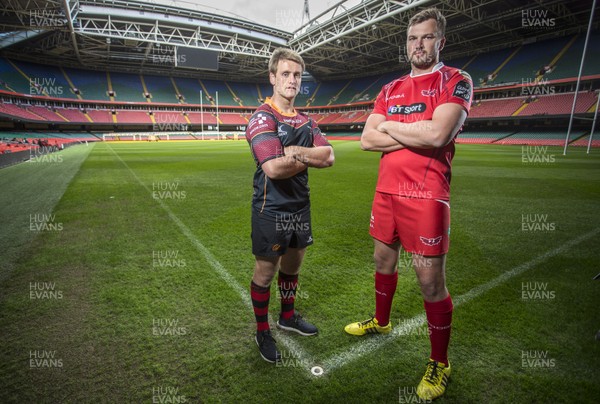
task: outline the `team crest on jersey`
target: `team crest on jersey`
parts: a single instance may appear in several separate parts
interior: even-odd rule
[[[453,96],[463,99],[468,102],[470,102],[469,101],[471,97],[471,85],[467,81],[461,80],[456,85],[453,92]]]
[[[419,237],[420,241],[424,244],[428,246],[433,246],[437,245],[441,242],[442,238],[442,236],[440,236],[433,238],[428,238],[421,236]]]
[[[281,137],[285,136],[287,135],[287,131],[283,128],[283,125],[278,125],[278,136]]]
[[[423,89],[421,92],[422,95],[428,97],[433,97],[436,95],[437,91],[436,89]]]
[[[393,105],[388,108],[388,115],[393,115],[397,114],[402,115],[409,115],[415,113],[421,113],[426,111],[426,104],[421,102],[422,103],[416,103],[408,105]]]

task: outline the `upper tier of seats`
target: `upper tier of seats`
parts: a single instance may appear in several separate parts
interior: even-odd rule
[[[82,100],[147,103],[200,104],[200,93],[203,97],[202,104],[215,105],[218,99],[220,106],[241,106],[256,107],[268,96],[272,95],[272,86],[266,81],[260,84],[202,79],[200,72],[197,78],[185,78],[115,72],[102,72],[37,64],[0,57],[0,90],[23,94]],[[571,79],[577,76],[585,38],[584,34],[522,45],[518,47],[499,50],[474,56],[445,61],[447,65],[464,69],[472,76],[475,86],[517,83],[528,83],[539,80]],[[374,100],[384,84],[395,78],[407,73],[407,69],[383,75],[321,82],[307,81],[303,82],[296,100],[296,106],[317,106],[340,105]],[[600,75],[600,47],[589,45],[583,75]],[[600,42],[600,32],[592,32],[590,38],[590,44]],[[546,68],[546,74],[540,74]]]

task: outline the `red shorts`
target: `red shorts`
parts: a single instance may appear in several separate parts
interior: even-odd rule
[[[432,199],[406,198],[396,195],[376,192],[373,203],[370,222],[370,233],[372,237],[387,244],[393,244],[399,241],[406,252],[427,256],[433,256],[447,254],[449,246],[450,222],[450,205],[448,201]]]

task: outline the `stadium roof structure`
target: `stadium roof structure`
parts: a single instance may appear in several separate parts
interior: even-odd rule
[[[342,1],[312,19],[295,31],[291,32],[235,18],[182,7],[176,1],[98,0],[4,0],[0,5],[0,54],[6,57],[42,63],[93,69],[187,76],[196,76],[200,73],[207,78],[247,81],[266,81],[267,60],[275,47],[286,46],[296,50],[305,58],[308,73],[321,81],[387,73],[409,67],[404,49],[406,28],[410,17],[424,7],[436,6],[444,13],[448,22],[446,46],[442,54],[445,61],[556,37],[586,32],[592,3],[587,0],[520,1],[516,0],[384,0]],[[211,70],[190,69],[177,64],[178,49],[197,48],[214,53],[217,67]],[[595,14],[593,28],[597,30],[600,13]]]

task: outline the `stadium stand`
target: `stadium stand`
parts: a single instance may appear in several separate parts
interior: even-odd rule
[[[55,113],[59,114],[65,118],[70,122],[79,122],[86,123],[90,121],[81,110],[77,109],[69,108],[57,108]]]
[[[515,52],[515,48],[509,48],[478,55],[469,65],[466,70],[471,76],[475,87],[491,83],[498,84],[499,82],[493,80],[494,74],[511,55]],[[449,65],[453,65],[450,61]]]
[[[551,115],[570,114],[573,102],[574,94],[570,93],[571,94],[558,94],[547,96],[543,96],[537,97],[534,101],[530,102],[524,110],[518,114],[520,116],[531,115]],[[597,100],[596,98],[597,94],[593,92],[579,92],[575,113],[584,113],[594,106]]]
[[[145,75],[141,77],[143,77],[147,92],[151,95],[150,102],[157,103],[175,103],[179,102],[177,95],[174,88],[170,78],[166,77],[156,76],[149,76]]]
[[[31,94],[30,83],[26,76],[20,73],[12,62],[4,57],[0,57],[0,79],[3,85],[0,88],[13,92],[23,94]]]
[[[149,124],[153,124],[149,114],[146,112],[141,111],[121,110],[116,110],[116,118],[118,123],[126,123],[137,124],[142,123]]]
[[[36,64],[23,61],[14,61],[12,62],[19,72],[27,77],[30,84],[30,94],[39,96],[44,95],[56,98],[77,99],[76,95],[71,88],[60,68],[53,66]]]
[[[534,82],[540,70],[543,66],[550,65],[558,50],[560,51],[568,45],[570,38],[557,38],[559,39],[548,40],[538,43],[531,43],[518,48],[518,52],[499,70],[497,76],[494,80],[494,83],[523,83]]]
[[[260,105],[258,91],[255,85],[248,83],[228,82],[229,86],[235,95],[239,98],[240,102],[238,104],[245,106],[256,106]]]
[[[488,144],[496,142],[500,139],[505,138],[516,132],[512,131],[474,131],[468,130],[460,133],[456,138],[456,142],[460,144]]]
[[[521,131],[499,140],[493,143],[507,145],[523,145],[558,146],[564,145],[566,134],[566,130],[561,131],[541,130],[535,131]],[[572,131],[571,135],[571,139],[577,139],[583,135],[584,131]]]
[[[113,121],[112,115],[110,111],[106,110],[87,110],[87,113],[94,123],[114,123],[117,121]]]
[[[82,97],[87,100],[105,101],[109,101],[107,75],[105,72],[94,72],[87,70],[64,67],[65,74],[79,91]]]
[[[142,84],[140,75],[117,72],[112,72],[109,74],[111,87],[115,93],[115,100],[121,102],[147,102],[147,100],[144,96],[144,90]]]
[[[484,100],[473,103],[471,109],[469,116],[470,118],[491,117],[501,117],[510,116],[518,110],[523,104],[526,99],[525,97],[520,97],[518,98]]]
[[[218,91],[219,105],[229,105],[227,106],[240,105],[234,99],[233,95],[224,81],[206,80],[201,80],[208,95],[212,97],[214,102],[216,103],[216,94]]]
[[[44,107],[38,106],[29,106],[25,108],[31,113],[40,117],[44,120],[51,122],[55,122],[66,121],[65,119],[50,109]]]
[[[206,90],[202,88],[200,82],[196,79],[175,77],[173,79],[177,88],[179,92],[184,98],[184,103],[191,104],[200,104],[200,92],[202,89],[204,96],[203,104],[210,104],[209,100],[206,96]]]

